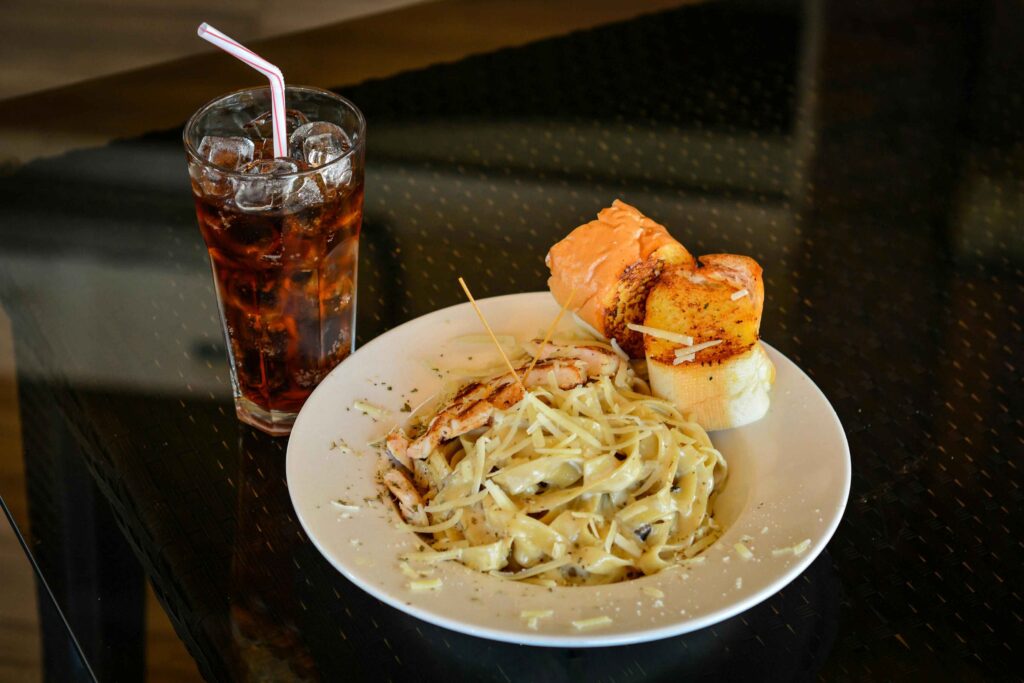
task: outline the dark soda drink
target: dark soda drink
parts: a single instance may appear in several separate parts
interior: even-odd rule
[[[319,381],[352,351],[359,237],[363,204],[363,141],[365,130],[359,111],[340,97],[317,89],[288,87],[289,157],[274,159],[260,99],[252,90],[233,94],[207,105],[209,126],[194,126],[203,109],[190,121],[185,134],[198,222],[209,252],[228,349],[238,418],[271,434],[287,434],[298,411]]]
[[[211,258],[237,382],[243,396],[264,409],[283,412],[297,412],[313,388],[327,372],[348,354],[351,344],[355,262],[357,258],[363,193],[360,185],[334,201],[294,213],[247,213],[202,197],[195,197],[198,219]]]

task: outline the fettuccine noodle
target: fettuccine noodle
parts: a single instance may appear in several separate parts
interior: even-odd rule
[[[418,532],[430,548],[409,557],[422,562],[456,560],[469,567],[504,578],[551,586],[603,584],[655,573],[695,557],[721,534],[713,516],[713,502],[726,477],[727,464],[699,424],[689,421],[670,404],[650,396],[646,385],[624,362],[614,376],[602,376],[574,389],[559,389],[555,380],[531,390],[514,407],[496,413],[488,426],[439,445],[426,458],[415,462],[413,474],[430,524],[405,527]]]

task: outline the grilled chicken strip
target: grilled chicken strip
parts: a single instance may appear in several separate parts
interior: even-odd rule
[[[598,346],[574,346],[534,341],[528,350],[539,360],[531,371],[526,364],[516,369],[517,374],[523,373],[521,386],[509,372],[484,381],[470,383],[459,391],[448,405],[435,416],[421,436],[411,441],[400,427],[387,435],[386,444],[389,454],[412,474],[416,472],[414,461],[424,459],[443,442],[487,425],[496,410],[505,410],[514,406],[524,398],[523,385],[528,389],[548,384],[552,378],[562,390],[572,388],[594,377],[614,374],[619,368],[621,360],[616,354]],[[383,476],[384,482],[396,500],[403,518],[409,523],[422,526],[428,523],[422,498],[407,475],[399,469],[391,468]]]
[[[385,441],[387,450],[390,455],[402,465],[413,472],[413,466],[412,461],[408,456],[407,451],[410,444],[408,437],[401,428],[396,428],[388,434]]]
[[[424,502],[420,494],[407,476],[398,469],[393,468],[387,470],[383,475],[383,481],[397,502],[401,516],[408,523],[419,526],[425,526],[430,522],[424,509]]]
[[[620,357],[612,351],[596,345],[565,345],[548,342],[542,345],[540,341],[534,340],[525,345],[528,353],[542,361],[553,359],[570,359],[584,362],[587,377],[610,376],[616,373],[622,361]]]
[[[433,449],[443,442],[488,424],[495,410],[506,410],[523,399],[523,391],[510,372],[487,380],[471,383],[458,392],[451,402],[431,421],[424,434],[411,442],[400,428],[388,435],[386,442],[390,455],[412,472],[412,461],[426,458]],[[538,360],[536,366],[521,379],[527,389],[543,385],[548,382],[553,372],[557,385],[563,389],[575,387],[594,377],[612,375],[618,370],[621,360],[615,353],[595,345],[576,345],[542,344],[534,340],[527,348]],[[517,367],[517,373],[525,372],[527,366]]]
[[[411,443],[406,450],[406,457],[414,460],[426,458],[433,449],[443,442],[484,426],[489,422],[495,410],[504,410],[517,404],[523,397],[523,390],[509,372],[486,381],[471,384],[463,389],[450,404],[431,421],[425,433]],[[586,373],[568,358],[538,363],[521,381],[526,388],[541,386],[547,382],[552,373],[558,386],[563,389],[573,388],[586,380]],[[526,370],[520,367],[517,372]]]

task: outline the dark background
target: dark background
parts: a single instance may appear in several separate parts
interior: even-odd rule
[[[141,586],[147,576],[188,649],[207,678],[402,680],[750,680],[975,680],[1020,677],[1015,658],[1022,616],[1019,463],[1024,291],[1024,101],[1020,4],[993,2],[722,2],[690,7],[344,89],[370,121],[358,325],[360,344],[404,321],[462,299],[454,278],[464,275],[478,297],[544,288],[543,256],[551,243],[619,196],[665,225],[693,252],[746,252],[765,266],[767,296],[762,336],[808,372],[835,406],[850,439],[855,479],[844,520],[828,548],[798,580],[760,606],[710,629],[645,645],[582,651],[516,647],[456,634],[408,618],[353,588],[318,555],[294,520],[283,477],[283,441],[260,436],[235,422],[206,252],[196,230],[178,129],[29,164],[0,181],[0,298],[13,324],[24,451],[0,456],[25,459],[33,557],[88,661],[102,680],[140,676]],[[71,645],[48,645],[48,667],[83,672]],[[61,616],[43,618],[58,633]]]

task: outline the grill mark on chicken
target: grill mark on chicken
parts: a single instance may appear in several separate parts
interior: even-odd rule
[[[440,412],[430,423],[425,433],[410,444],[405,452],[409,459],[423,459],[442,442],[486,425],[496,409],[508,409],[523,399],[523,390],[509,372],[490,380],[479,383],[469,392],[460,392],[461,396]],[[567,390],[584,382],[587,374],[568,359],[559,359],[539,363],[521,381],[528,389],[544,384],[552,372],[559,387]],[[525,369],[518,368],[517,373]]]
[[[507,410],[523,400],[523,386],[529,389],[546,384],[553,374],[559,388],[568,389],[582,384],[590,378],[616,374],[621,364],[620,356],[597,345],[565,345],[553,343],[542,344],[535,339],[527,348],[538,360],[532,370],[526,373],[526,364],[516,369],[517,374],[524,373],[521,386],[509,372],[484,381],[472,382],[458,391],[453,398],[430,422],[425,432],[416,439],[410,440],[401,428],[395,429],[386,438],[387,452],[400,464],[412,473],[416,472],[415,461],[424,459],[443,442],[487,425],[497,410]]]
[[[443,442],[487,425],[496,411],[510,409],[524,398],[524,386],[528,389],[548,384],[552,377],[560,389],[568,389],[581,385],[591,378],[616,374],[622,361],[616,353],[595,345],[566,345],[533,341],[527,348],[538,360],[529,372],[527,364],[516,369],[516,374],[522,373],[521,384],[509,372],[484,381],[472,382],[458,391],[453,398],[431,421],[423,435],[411,440],[400,427],[387,434],[385,442],[388,453],[409,472],[392,467],[383,474],[383,481],[394,498],[403,519],[412,524],[422,526],[428,523],[423,500],[409,476],[417,477],[416,461],[424,459]]]

